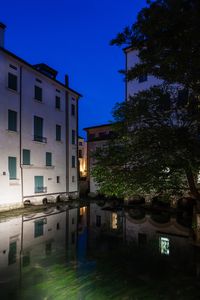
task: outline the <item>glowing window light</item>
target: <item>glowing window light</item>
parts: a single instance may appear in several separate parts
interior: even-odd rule
[[[165,255],[169,255],[170,253],[169,246],[169,242],[170,242],[168,238],[164,237],[160,237],[160,253]]]
[[[84,215],[86,211],[86,207],[81,207],[80,210],[80,216]]]
[[[112,213],[112,229],[117,229],[117,213]]]

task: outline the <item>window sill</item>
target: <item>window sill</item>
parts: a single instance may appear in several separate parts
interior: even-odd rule
[[[9,179],[9,184],[10,186],[13,185],[11,186],[20,185],[20,179]]]
[[[12,88],[7,87],[7,90],[19,95],[19,94],[18,90],[10,89]]]
[[[52,165],[50,166],[45,166],[47,170],[48,169],[54,169],[56,167]]]
[[[57,142],[63,144],[63,141],[61,140],[54,140]]]
[[[34,102],[41,103],[39,104],[44,104],[44,101],[36,99],[37,98],[34,98]]]
[[[17,134],[18,136],[19,132],[16,130],[17,131],[8,129],[6,131],[10,134]]]
[[[23,168],[27,168],[28,169],[34,167],[34,165],[32,164],[22,164],[21,167]]]

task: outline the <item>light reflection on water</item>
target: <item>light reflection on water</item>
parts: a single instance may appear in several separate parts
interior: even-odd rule
[[[50,208],[37,213],[27,214],[0,220],[0,288],[1,294],[0,299],[57,300],[67,299],[72,300],[94,300],[120,299],[124,300],[139,299],[200,299],[200,285],[199,281],[200,267],[200,249],[193,246],[191,228],[183,226],[184,220],[177,220],[176,216],[171,216],[167,213],[152,214],[141,209],[123,209],[112,206],[106,203],[102,206],[92,202],[89,206],[69,208],[63,206]]]

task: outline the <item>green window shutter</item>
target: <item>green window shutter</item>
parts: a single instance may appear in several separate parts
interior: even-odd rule
[[[46,152],[46,166],[52,166],[52,153],[48,152]]]
[[[75,168],[75,156],[72,156],[72,168]]]
[[[42,88],[37,86],[35,86],[35,99],[39,101],[42,101]]]
[[[39,221],[35,221],[35,225],[34,236],[35,238],[43,235],[44,231],[44,220],[37,220]]]
[[[42,193],[44,190],[43,180],[43,176],[36,176],[34,177],[35,185],[35,193]]]
[[[11,73],[8,73],[8,88],[12,89],[13,90],[17,91],[17,76]]]
[[[39,141],[41,141],[42,143],[43,139],[43,118],[36,116],[34,116],[34,140]]]
[[[30,165],[30,150],[26,149],[23,149],[23,164],[26,165]]]
[[[60,103],[60,97],[56,96],[55,102],[55,106],[57,110],[58,108],[60,111],[60,106],[61,108]]]
[[[61,126],[60,125],[56,125],[56,139],[57,141],[61,141]]]
[[[8,157],[8,164],[9,174],[9,178],[10,180],[15,179],[16,179],[16,172],[17,174],[16,169],[16,157]]]
[[[16,111],[8,110],[8,130],[15,131],[17,131],[17,113]]]
[[[74,130],[72,130],[72,144],[74,145],[76,141],[76,131]]]

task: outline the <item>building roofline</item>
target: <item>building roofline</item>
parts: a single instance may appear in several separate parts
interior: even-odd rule
[[[2,47],[0,47],[0,50],[22,63],[26,65],[32,69],[37,73],[39,73],[39,74],[44,76],[50,80],[58,84],[63,87],[67,90],[75,94],[80,97],[82,97],[82,95],[74,90],[66,86],[66,85],[59,81],[53,78],[47,77],[49,76],[41,72],[34,67],[34,65],[32,65],[23,59],[19,57],[13,53],[6,49]],[[0,24],[2,24],[1,22]]]
[[[112,123],[107,123],[109,124],[104,124],[95,126],[87,127],[88,128],[83,128],[83,130],[88,131],[86,130],[92,129],[104,127],[112,126],[114,124]]]

